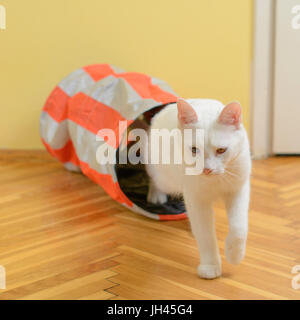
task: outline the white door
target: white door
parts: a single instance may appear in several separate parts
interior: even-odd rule
[[[274,77],[274,101],[273,138],[273,152],[277,154],[300,154],[300,0],[276,0],[275,29],[275,42]]]

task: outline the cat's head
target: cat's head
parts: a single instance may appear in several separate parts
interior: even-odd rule
[[[219,101],[196,99],[186,101],[180,98],[177,103],[179,128],[182,130],[187,129],[192,129],[193,133],[191,137],[185,140],[184,146],[184,152],[192,157],[204,157],[204,164],[203,175],[210,176],[221,174],[230,171],[230,166],[243,150],[245,142],[245,133],[241,121],[241,105],[237,102],[233,102],[223,106]],[[198,142],[202,139],[196,139],[197,134],[204,134],[204,144]]]

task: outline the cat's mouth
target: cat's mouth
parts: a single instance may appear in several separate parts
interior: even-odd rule
[[[213,171],[213,170],[208,168],[204,168],[203,170],[203,174],[209,176],[207,175],[211,175]]]
[[[204,176],[208,176],[206,177],[213,176],[217,176],[222,174],[223,172],[218,171],[216,170],[204,168],[202,174]]]

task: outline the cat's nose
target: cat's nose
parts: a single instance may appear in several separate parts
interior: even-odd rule
[[[203,172],[205,175],[209,175],[212,171],[211,169],[205,168],[204,167]]]

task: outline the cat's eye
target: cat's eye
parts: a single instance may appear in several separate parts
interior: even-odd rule
[[[200,149],[196,147],[192,147],[191,150],[193,154],[198,154],[200,151]]]
[[[227,148],[220,148],[216,149],[216,154],[222,154],[226,152]]]

